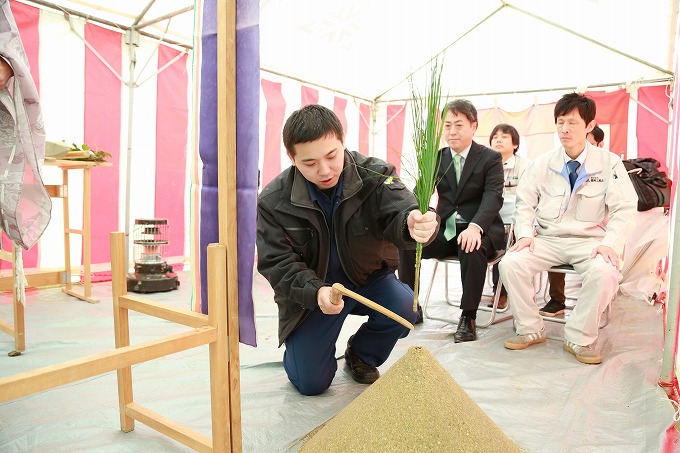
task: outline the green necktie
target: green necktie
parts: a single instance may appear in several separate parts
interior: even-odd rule
[[[448,217],[446,221],[446,228],[444,232],[444,236],[447,241],[449,241],[456,236],[456,223],[457,211],[454,211],[451,216]],[[456,177],[456,182],[458,183],[460,179],[461,169],[461,164],[462,156],[456,152],[453,157],[453,161],[454,169]]]

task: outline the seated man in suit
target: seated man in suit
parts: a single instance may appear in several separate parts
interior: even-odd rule
[[[515,322],[516,336],[507,340],[504,345],[507,349],[520,350],[546,340],[544,322],[534,300],[533,276],[556,265],[569,264],[583,277],[582,287],[574,309],[565,325],[565,339],[563,348],[582,363],[599,364],[603,359],[593,347],[598,335],[600,317],[617,292],[621,276],[618,268],[627,236],[634,226],[637,203],[637,196],[623,164],[617,155],[587,142],[586,137],[595,125],[596,106],[592,99],[576,93],[571,93],[563,96],[555,105],[554,114],[557,132],[562,146],[535,159],[518,185],[514,218],[516,243],[509,249],[500,264],[501,278],[508,291],[508,300]]]
[[[450,256],[458,256],[461,266],[461,278],[463,290],[461,302],[462,313],[454,337],[455,342],[475,341],[476,337],[476,313],[479,306],[485,281],[488,258],[494,255],[495,251],[504,247],[504,227],[499,212],[503,202],[502,196],[504,176],[501,154],[472,140],[478,124],[477,111],[473,104],[463,98],[447,103],[442,136],[450,146],[440,149],[438,183],[436,189],[439,201],[436,210],[443,222],[435,240],[423,249],[422,258],[440,258]],[[401,250],[400,254],[399,279],[413,288],[415,281],[415,251]]]

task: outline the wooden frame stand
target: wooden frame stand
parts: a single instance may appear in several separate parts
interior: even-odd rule
[[[242,452],[240,401],[240,365],[238,345],[238,300],[227,298],[227,285],[224,277],[227,271],[227,254],[225,245],[211,244],[208,248],[208,293],[209,316],[127,295],[124,233],[111,233],[111,241],[113,302],[116,349],[18,374],[0,379],[0,402],[18,398],[111,371],[117,370],[121,431],[133,431],[135,419],[197,451],[208,452]],[[212,428],[212,439],[146,408],[134,402],[132,388],[132,365],[206,344],[209,346]],[[190,327],[189,331],[130,346],[128,314],[129,309]]]

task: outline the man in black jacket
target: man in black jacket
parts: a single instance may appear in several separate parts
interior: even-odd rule
[[[458,99],[447,103],[442,137],[446,140],[449,146],[440,151],[440,171],[437,181],[438,206],[436,210],[443,222],[436,239],[423,250],[422,259],[458,256],[461,266],[461,278],[463,290],[461,302],[462,313],[454,337],[455,342],[475,341],[476,337],[476,315],[484,287],[488,258],[494,255],[495,251],[503,248],[504,225],[499,213],[503,203],[502,196],[504,177],[501,154],[472,140],[478,124],[476,107],[466,99]],[[399,278],[413,288],[415,281],[415,252],[404,250],[401,254]]]
[[[309,105],[293,113],[284,124],[283,141],[292,164],[265,187],[258,199],[257,238],[258,270],[271,283],[279,309],[279,341],[286,346],[283,363],[290,380],[304,396],[320,394],[329,387],[337,369],[335,345],[344,321],[349,314],[369,316],[367,320],[349,340],[345,354],[345,360],[356,382],[370,384],[379,377],[378,367],[388,358],[397,340],[409,332],[402,325],[348,297],[334,296],[330,286],[337,282],[412,322],[416,320],[412,290],[395,278],[394,272],[399,264],[399,248],[414,249],[416,242],[427,243],[437,234],[438,218],[434,212],[420,213],[415,196],[401,183],[392,164],[345,150],[343,145],[344,133],[340,121],[332,111],[319,105]]]

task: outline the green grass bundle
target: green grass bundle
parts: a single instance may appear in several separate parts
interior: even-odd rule
[[[414,192],[418,201],[419,210],[425,214],[429,208],[429,203],[436,187],[440,160],[438,156],[441,141],[444,112],[441,108],[442,97],[441,90],[441,78],[442,66],[436,57],[432,64],[427,93],[423,96],[419,91],[411,76],[409,80],[413,100],[411,107],[413,125],[412,136],[415,154],[411,176],[415,181]],[[414,296],[414,311],[417,310],[421,261],[423,244],[417,242],[416,250]]]

